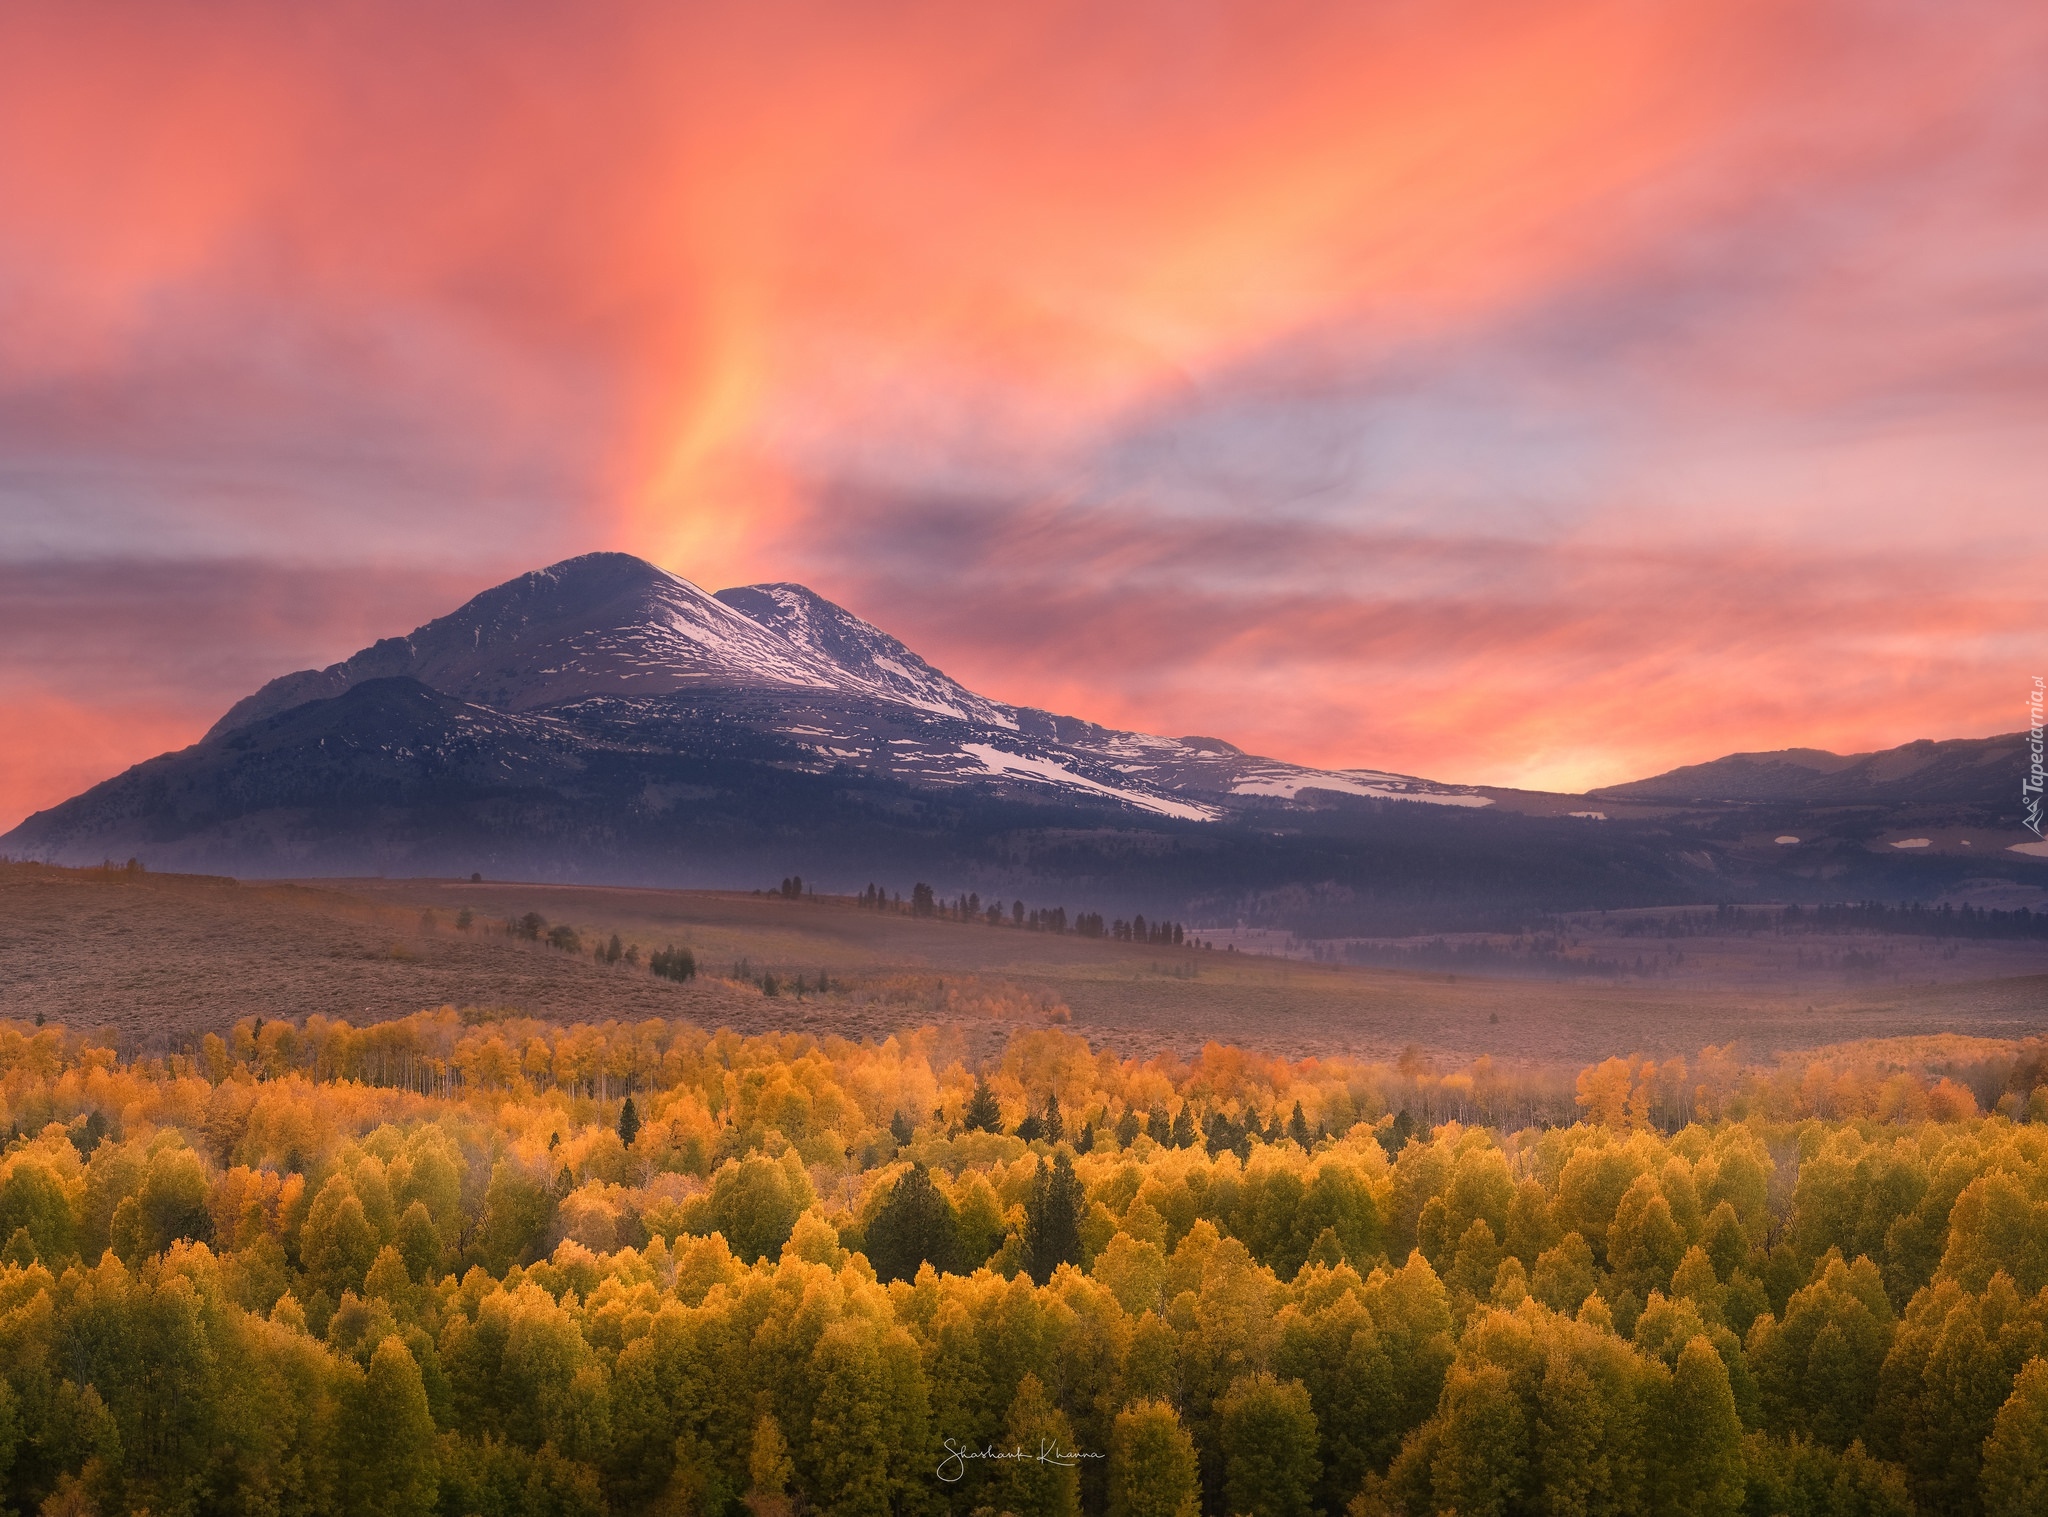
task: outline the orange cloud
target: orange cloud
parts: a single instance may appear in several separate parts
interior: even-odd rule
[[[0,694],[0,814],[7,828],[34,812],[52,806],[143,760],[196,739],[191,713],[174,705],[126,705],[117,709],[52,692],[14,689]]]
[[[1292,757],[1533,784],[1616,779],[1718,750],[2003,729],[2009,661],[2028,645],[2048,370],[2048,203],[2035,170],[2048,17],[1975,0],[1925,13],[1835,3],[1302,4],[945,6],[938,3],[409,7],[364,0],[309,9],[230,1],[195,11],[23,3],[0,24],[0,562],[194,560],[428,569],[454,582],[600,545],[639,550],[706,584],[807,577],[997,694],[1159,729],[1205,729]],[[226,681],[182,682],[195,719]]]

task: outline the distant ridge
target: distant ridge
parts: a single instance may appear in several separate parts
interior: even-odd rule
[[[1688,802],[1711,801],[1889,802],[1912,801],[1995,805],[2013,801],[2022,771],[2025,734],[2015,733],[1980,739],[1920,740],[1882,751],[1849,755],[1808,748],[1736,754],[1591,792],[1602,798]]]

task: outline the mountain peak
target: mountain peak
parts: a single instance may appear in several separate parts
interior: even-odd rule
[[[985,724],[1014,729],[1017,720],[1010,712],[951,679],[894,637],[805,586],[785,581],[722,589],[715,598],[837,671],[863,692],[898,703]]]
[[[830,668],[684,578],[625,552],[601,552],[577,556],[507,580],[401,638],[385,638],[339,664],[280,677],[232,708],[207,734],[209,738],[304,702],[338,695],[367,679],[406,675],[451,696],[508,711],[535,709],[597,694],[662,694],[704,685],[828,687],[837,682]]]

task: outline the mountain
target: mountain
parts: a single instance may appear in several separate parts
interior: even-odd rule
[[[781,761],[817,770],[850,767],[930,786],[971,785],[1002,792],[1052,788],[1159,815],[1213,821],[1242,797],[1294,797],[1306,789],[1468,806],[1490,803],[1469,789],[1367,771],[1327,772],[1252,757],[1214,739],[1171,739],[1108,729],[1070,717],[997,703],[965,688],[886,633],[799,584],[763,584],[710,592],[629,554],[596,553],[558,563],[494,588],[404,637],[383,639],[340,664],[277,678],[230,709],[203,738],[201,748],[261,720],[378,680],[404,678],[491,712],[545,712],[580,725],[603,744],[635,743],[633,728],[688,712],[719,710],[788,748]]]
[[[1813,748],[1737,754],[1593,792],[1601,798],[1660,801],[1858,803],[1931,802],[1997,806],[2013,802],[2026,766],[2026,733],[2015,733],[1982,739],[1920,740],[1887,750],[1845,756]]]
[[[1518,922],[1545,911],[1808,894],[1923,898],[1965,864],[1894,854],[1871,818],[1791,828],[1812,841],[1793,853],[1744,841],[1758,829],[1736,780],[1748,760],[1845,785],[1923,783],[1996,767],[1952,743],[1917,769],[1884,755],[1802,764],[1783,755],[1739,756],[1611,793],[1684,799],[1681,807],[1635,804],[1602,814],[1367,769],[1321,770],[1245,753],[1221,738],[1142,735],[991,699],[965,687],[885,632],[799,584],[771,583],[710,592],[634,556],[600,552],[565,561],[486,590],[455,611],[326,668],[283,675],[234,705],[196,745],[150,760],[26,821],[0,840],[4,853],[68,863],[135,856],[150,866],[246,875],[442,874],[698,886],[757,885],[795,872],[830,890],[928,879],[943,889],[1220,920],[1294,924],[1323,933],[1436,929],[1464,922]],[[1736,801],[1691,799],[1719,789]]]

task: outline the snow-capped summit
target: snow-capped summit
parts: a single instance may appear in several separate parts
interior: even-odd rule
[[[602,551],[569,559],[500,584],[402,638],[383,639],[336,666],[282,676],[232,708],[209,733],[210,737],[311,700],[337,695],[368,679],[407,675],[447,694],[505,711],[535,710],[590,696],[668,694],[695,687],[864,687],[828,658],[792,642],[682,577],[629,554]],[[851,624],[865,626],[837,607],[829,609]]]
[[[800,584],[771,583],[719,590],[716,598],[830,667],[841,681],[867,694],[963,720],[1014,729],[1018,723],[1010,710],[973,692],[929,664],[900,641]]]

